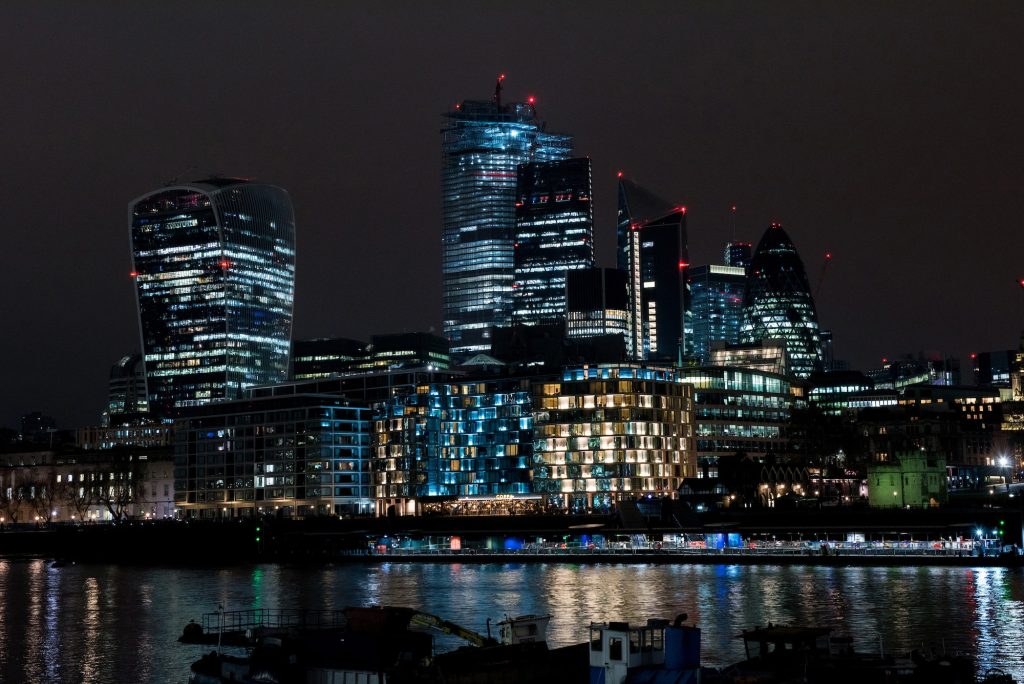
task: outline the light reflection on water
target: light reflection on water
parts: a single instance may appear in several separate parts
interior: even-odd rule
[[[483,633],[507,614],[551,613],[550,641],[557,646],[585,640],[590,621],[624,620],[640,623],[651,617],[672,618],[683,611],[703,629],[704,664],[723,665],[742,657],[742,644],[735,637],[742,629],[771,622],[826,626],[853,637],[860,649],[903,653],[920,646],[967,652],[978,657],[980,672],[996,665],[1024,681],[1024,572],[997,568],[843,568],[755,566],[539,565],[382,564],[304,568],[268,565],[213,569],[140,568],[109,566],[50,567],[45,561],[16,562],[0,560],[0,682],[185,682],[189,665],[204,649],[175,643],[185,624],[222,604],[228,610],[263,608],[339,609],[349,605],[389,604],[418,607]],[[460,645],[452,638],[437,638],[440,650]]]

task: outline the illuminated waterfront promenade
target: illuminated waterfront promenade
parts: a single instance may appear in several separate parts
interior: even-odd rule
[[[767,564],[852,565],[1008,566],[1019,565],[1023,559],[1016,549],[1008,549],[972,542],[895,541],[891,542],[784,541],[756,542],[733,548],[710,548],[703,542],[653,542],[638,540],[634,542],[617,542],[606,545],[544,543],[504,549],[464,548],[456,550],[440,545],[401,546],[401,540],[394,546],[380,545],[364,559],[371,562],[446,562],[495,563],[520,562],[572,563],[620,563]]]

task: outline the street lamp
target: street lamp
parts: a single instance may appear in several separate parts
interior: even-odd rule
[[[1010,488],[1010,483],[1008,474],[1008,470],[1009,464],[1009,460],[1005,456],[1001,456],[998,460],[998,465],[1004,469],[1004,480],[1007,493]]]

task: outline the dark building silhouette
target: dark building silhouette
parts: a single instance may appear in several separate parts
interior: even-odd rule
[[[108,401],[104,417],[105,424],[119,424],[135,420],[143,414],[148,414],[148,397],[143,358],[141,354],[134,353],[125,356],[112,366],[109,375]]]
[[[633,359],[678,362],[683,354],[685,320],[687,307],[686,272],[688,257],[685,207],[672,205],[627,179],[619,177],[619,189],[617,234],[617,254],[618,268],[627,274],[628,320],[627,350]]]
[[[971,356],[974,363],[974,375],[976,384],[1009,388],[1011,384],[1011,372],[1017,351],[1010,349],[978,353]]]
[[[778,223],[773,223],[762,237],[753,256],[748,272],[748,286],[744,302],[743,342],[755,342],[768,338],[784,340],[791,374],[806,378],[813,372],[821,369],[821,348],[818,320],[810,288],[803,264],[790,238]]]
[[[566,287],[567,297],[567,336],[571,338],[589,337],[597,335],[614,334],[622,336],[624,342],[628,333],[627,322],[627,311],[628,305],[625,273],[617,269],[593,268],[573,271],[568,274]]]
[[[292,344],[292,379],[299,380],[318,378],[325,378],[351,371],[353,364],[366,358],[367,354],[367,343],[345,338],[317,338],[306,340],[294,340]]]
[[[752,246],[750,242],[733,241],[726,244],[724,251],[725,264],[729,266],[745,268],[750,265],[752,257]]]

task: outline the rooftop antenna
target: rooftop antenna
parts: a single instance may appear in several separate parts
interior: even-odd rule
[[[494,101],[499,108],[501,107],[501,99],[502,83],[505,78],[505,74],[501,73],[498,77],[496,81],[494,95]]]
[[[735,243],[737,239],[737,205],[733,204],[731,207],[732,225],[732,241]]]

